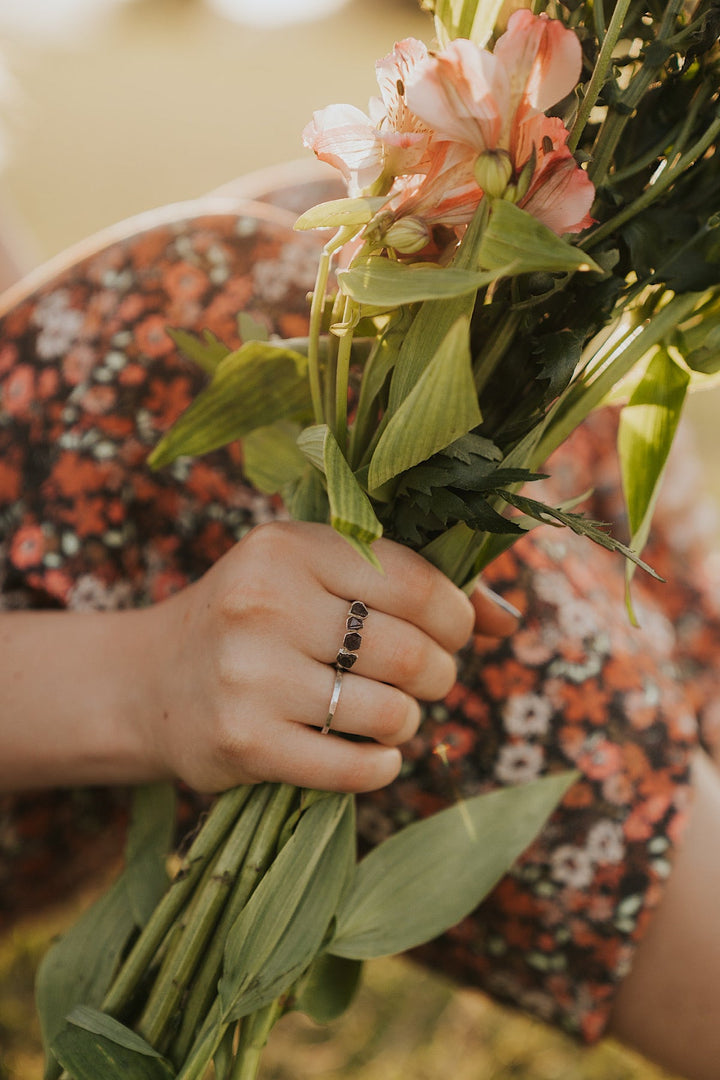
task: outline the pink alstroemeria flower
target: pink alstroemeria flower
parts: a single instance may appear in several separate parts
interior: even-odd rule
[[[407,107],[432,129],[435,141],[456,143],[465,148],[469,175],[477,158],[486,151],[504,151],[509,157],[516,181],[534,154],[535,164],[527,192],[522,192],[518,203],[559,234],[580,231],[593,222],[589,215],[595,189],[584,171],[578,167],[565,145],[568,133],[560,119],[544,116],[544,110],[558,103],[577,85],[581,67],[581,52],[578,37],[559,22],[523,9],[511,15],[506,33],[498,39],[493,54],[462,38],[452,42],[444,51],[415,66],[404,89]],[[443,171],[432,177],[433,193],[439,193]]]
[[[393,51],[375,65],[381,96],[370,100],[369,116],[352,105],[333,105],[315,112],[312,120],[303,131],[303,144],[313,150],[318,158],[329,163],[339,170],[346,181],[350,194],[355,195],[369,188],[384,175],[390,183],[394,177],[425,172],[429,132],[426,125],[408,110],[405,101],[405,84],[416,66],[427,58],[427,50],[423,42],[410,38],[396,44]]]

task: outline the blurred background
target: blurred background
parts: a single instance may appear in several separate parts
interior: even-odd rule
[[[154,206],[194,198],[250,171],[304,156],[300,134],[314,109],[339,100],[364,108],[375,89],[373,64],[397,39],[411,35],[431,39],[433,25],[414,0],[0,0],[0,232],[16,272],[27,270],[101,228]],[[296,1017],[282,1022],[269,1051],[264,1076],[284,1080],[321,1077],[325,1080],[487,1080],[657,1080],[661,1075],[610,1043],[585,1053],[562,1036],[416,970],[403,960],[371,964],[359,1001],[343,1020],[322,1031]],[[0,1080],[34,1080],[41,1076],[37,1026],[32,1007],[32,972],[49,939],[75,918],[77,907],[50,912],[42,922],[26,922],[0,941]],[[703,455],[710,466],[717,460],[715,411],[719,400],[715,392],[699,396],[690,409]],[[720,498],[718,470],[708,467],[708,483]]]

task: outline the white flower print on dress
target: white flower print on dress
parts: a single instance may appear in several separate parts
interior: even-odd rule
[[[509,734],[525,738],[530,738],[534,736],[541,736],[547,733],[552,710],[551,704],[547,699],[535,694],[525,694],[511,696],[505,704],[503,711],[503,718],[505,727]]]
[[[566,844],[560,846],[552,853],[551,862],[551,875],[554,880],[568,887],[581,890],[586,888],[590,884],[593,874],[593,862],[587,850],[576,845]]]
[[[33,321],[40,329],[36,343],[37,355],[44,360],[52,360],[66,353],[77,337],[84,320],[83,313],[70,307],[70,295],[68,290],[59,290],[43,298],[38,304],[33,316]]]
[[[520,742],[505,745],[501,748],[498,760],[495,766],[495,774],[500,781],[505,784],[520,784],[530,782],[538,777],[544,763],[544,753],[541,746],[525,742]]]
[[[595,823],[588,832],[586,844],[586,850],[591,859],[599,863],[618,863],[622,861],[625,851],[625,846],[622,827],[618,824],[607,819],[603,819]]]

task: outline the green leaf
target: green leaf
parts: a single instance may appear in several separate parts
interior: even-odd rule
[[[340,228],[347,226],[355,226],[360,227],[370,222],[376,213],[387,201],[387,196],[369,197],[346,198],[325,202],[312,207],[298,218],[293,227],[297,230],[308,230],[327,227]]]
[[[378,569],[382,569],[370,545],[382,535],[382,527],[367,496],[360,486],[327,425],[315,425],[303,431],[298,439],[298,445],[315,466],[325,473],[330,509],[330,524]]]
[[[561,508],[551,506],[506,490],[496,492],[507,502],[525,514],[543,524],[569,527],[575,534],[586,537],[607,550],[618,552],[640,567],[657,580],[664,580],[632,550],[611,535],[602,527],[602,523],[590,520],[582,515],[568,512]]]
[[[370,464],[369,479],[370,490],[381,487],[386,481],[426,459],[478,425],[482,420],[475,391],[469,344],[469,321],[462,316],[453,324],[414,387],[390,419],[377,445]]]
[[[495,200],[492,205],[488,224],[483,235],[478,255],[479,266],[489,269],[505,268],[512,264],[514,274],[537,272],[569,272],[588,269],[602,274],[602,269],[586,253],[559,236],[527,212],[504,200]]]
[[[268,341],[269,335],[267,325],[247,312],[242,311],[237,314],[237,322],[239,335],[242,342],[247,343],[251,341],[262,342]]]
[[[137,787],[133,796],[132,821],[126,849],[126,867],[121,879],[126,889],[129,904],[136,924],[141,927],[145,925],[165,891],[169,882],[166,860],[173,847],[176,819],[176,794],[173,784],[154,784]]]
[[[336,1019],[343,1014],[352,1002],[359,986],[362,972],[362,962],[322,953],[316,957],[302,981],[295,997],[294,1008],[307,1014],[318,1024],[326,1024]]]
[[[328,795],[311,805],[265,875],[228,935],[225,951],[224,971],[219,986],[223,1023],[255,1011],[287,990],[302,974],[320,949],[354,863],[354,816],[352,799],[348,796]]]
[[[577,774],[564,772],[524,785],[473,797],[401,830],[370,852],[358,865],[353,886],[345,893],[338,915],[335,935],[327,950],[333,954],[353,959],[367,959],[401,952],[435,938],[468,915],[484,898],[534,838]]]
[[[210,331],[204,330],[201,338],[180,328],[167,328],[166,332],[185,356],[194,362],[209,374],[213,374],[223,359],[229,355],[231,350]]]
[[[126,847],[126,868],[112,887],[90,907],[48,951],[41,962],[36,979],[36,1002],[46,1054],[64,1023],[65,1018],[77,1005],[100,1006],[127,945],[136,928],[142,926],[165,890],[167,882],[164,860],[170,848],[175,819],[172,785],[148,785],[136,789],[133,798],[133,809]],[[58,1075],[59,1071],[48,1052],[45,1075],[47,1080]]]
[[[446,45],[452,40],[459,37],[469,38],[484,47],[492,35],[493,29],[503,7],[504,0],[435,0],[428,6],[435,13],[436,23],[440,23],[439,30],[442,44]]]
[[[631,538],[630,547],[639,554],[646,543],[662,477],[684,404],[690,380],[690,374],[675,361],[666,349],[660,348],[652,359],[642,380],[636,388],[620,416],[618,435],[618,450]],[[628,592],[626,598],[631,621],[636,622]],[[628,590],[632,576],[633,565],[628,565],[626,575]]]
[[[286,421],[278,421],[277,423],[256,429],[242,440],[243,462],[243,472],[250,482],[257,490],[269,495],[277,493],[289,484],[298,480],[306,468],[306,459],[297,446],[297,438],[300,431],[299,425]]]
[[[385,307],[389,308],[425,300],[450,298],[476,292],[499,278],[514,272],[512,267],[504,267],[483,272],[476,272],[451,266],[441,267],[425,264],[409,265],[378,256],[371,256],[365,262],[338,273],[338,285],[343,292],[359,303]]]
[[[296,351],[265,343],[250,342],[226,357],[217,368],[209,386],[200,393],[160,442],[148,459],[151,467],[158,468],[168,464],[180,455],[199,455],[218,448],[259,428],[310,410],[311,403],[307,372],[307,358]]]
[[[61,1064],[75,1080],[164,1080],[173,1080],[175,1074],[168,1062],[142,1038],[116,1020],[98,1011],[79,1006],[69,1016],[65,1025],[53,1044],[53,1050]]]

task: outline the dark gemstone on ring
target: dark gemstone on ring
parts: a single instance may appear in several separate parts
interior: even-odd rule
[[[347,670],[353,666],[358,658],[356,653],[351,652],[341,647],[336,658],[336,663],[338,667]]]
[[[357,616],[363,619],[367,617],[369,613],[365,604],[361,601],[357,600],[352,603],[350,609],[350,614]]]
[[[344,638],[343,643],[343,647],[348,650],[353,651],[358,650],[362,642],[362,636],[358,633],[347,633]]]
[[[362,630],[364,624],[362,619],[352,615],[347,618],[346,623],[346,627],[348,631],[357,631]]]

